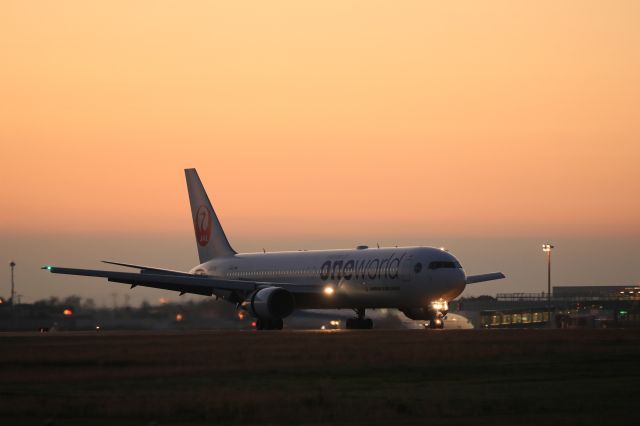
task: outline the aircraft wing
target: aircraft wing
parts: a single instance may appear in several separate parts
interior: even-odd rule
[[[101,262],[103,263],[120,266],[131,268],[139,269],[141,273],[147,274],[148,273],[158,273],[163,274],[188,276],[193,275],[186,272],[179,271],[154,267],[125,263],[112,261],[102,260]]]
[[[320,294],[324,288],[317,286],[310,286],[287,283],[264,282],[240,280],[229,280],[215,277],[195,275],[184,272],[162,270],[155,268],[145,268],[139,273],[58,267],[54,266],[46,266],[42,268],[52,273],[81,276],[86,276],[106,278],[110,282],[130,284],[132,287],[141,286],[176,291],[182,294],[188,293],[212,296],[214,290],[223,290],[243,292],[248,293],[264,287],[278,287],[283,288],[293,293]]]
[[[494,273],[490,273],[486,274],[476,275],[467,276],[466,280],[466,284],[472,284],[476,283],[502,279],[506,278],[504,274],[500,272],[496,272]]]

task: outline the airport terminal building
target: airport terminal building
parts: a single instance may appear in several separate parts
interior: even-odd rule
[[[452,310],[468,318],[476,328],[524,328],[539,327],[572,328],[640,327],[640,286],[616,285],[612,286],[553,286],[551,297],[546,293],[498,293],[495,298],[487,296],[469,299],[463,298],[451,304]]]

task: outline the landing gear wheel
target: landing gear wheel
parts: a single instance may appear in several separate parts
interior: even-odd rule
[[[444,327],[443,315],[439,312],[435,317],[435,318],[429,321],[429,328],[432,329],[443,329]]]
[[[283,319],[262,319],[258,318],[256,321],[256,330],[283,330]]]
[[[373,321],[369,318],[365,318],[365,308],[360,308],[356,309],[357,317],[353,318],[347,319],[346,324],[347,329],[373,329]]]

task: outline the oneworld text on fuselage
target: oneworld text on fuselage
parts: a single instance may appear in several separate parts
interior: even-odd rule
[[[405,254],[397,258],[394,252],[390,257],[381,259],[378,258],[368,259],[328,260],[323,263],[320,269],[320,278],[325,281],[328,280],[338,280],[342,279],[346,280],[357,279],[379,279],[383,278],[394,279],[398,277],[400,264]]]

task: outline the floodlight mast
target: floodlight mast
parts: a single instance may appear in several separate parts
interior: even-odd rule
[[[547,253],[548,278],[547,301],[547,310],[549,326],[550,328],[552,327],[551,316],[551,255],[553,248],[554,250],[554,245],[548,244],[550,243],[546,243],[542,245],[543,252]]]
[[[14,275],[14,271],[16,264],[14,261],[11,261],[9,265],[11,269],[11,304],[12,308],[13,308],[15,300],[15,294]]]

